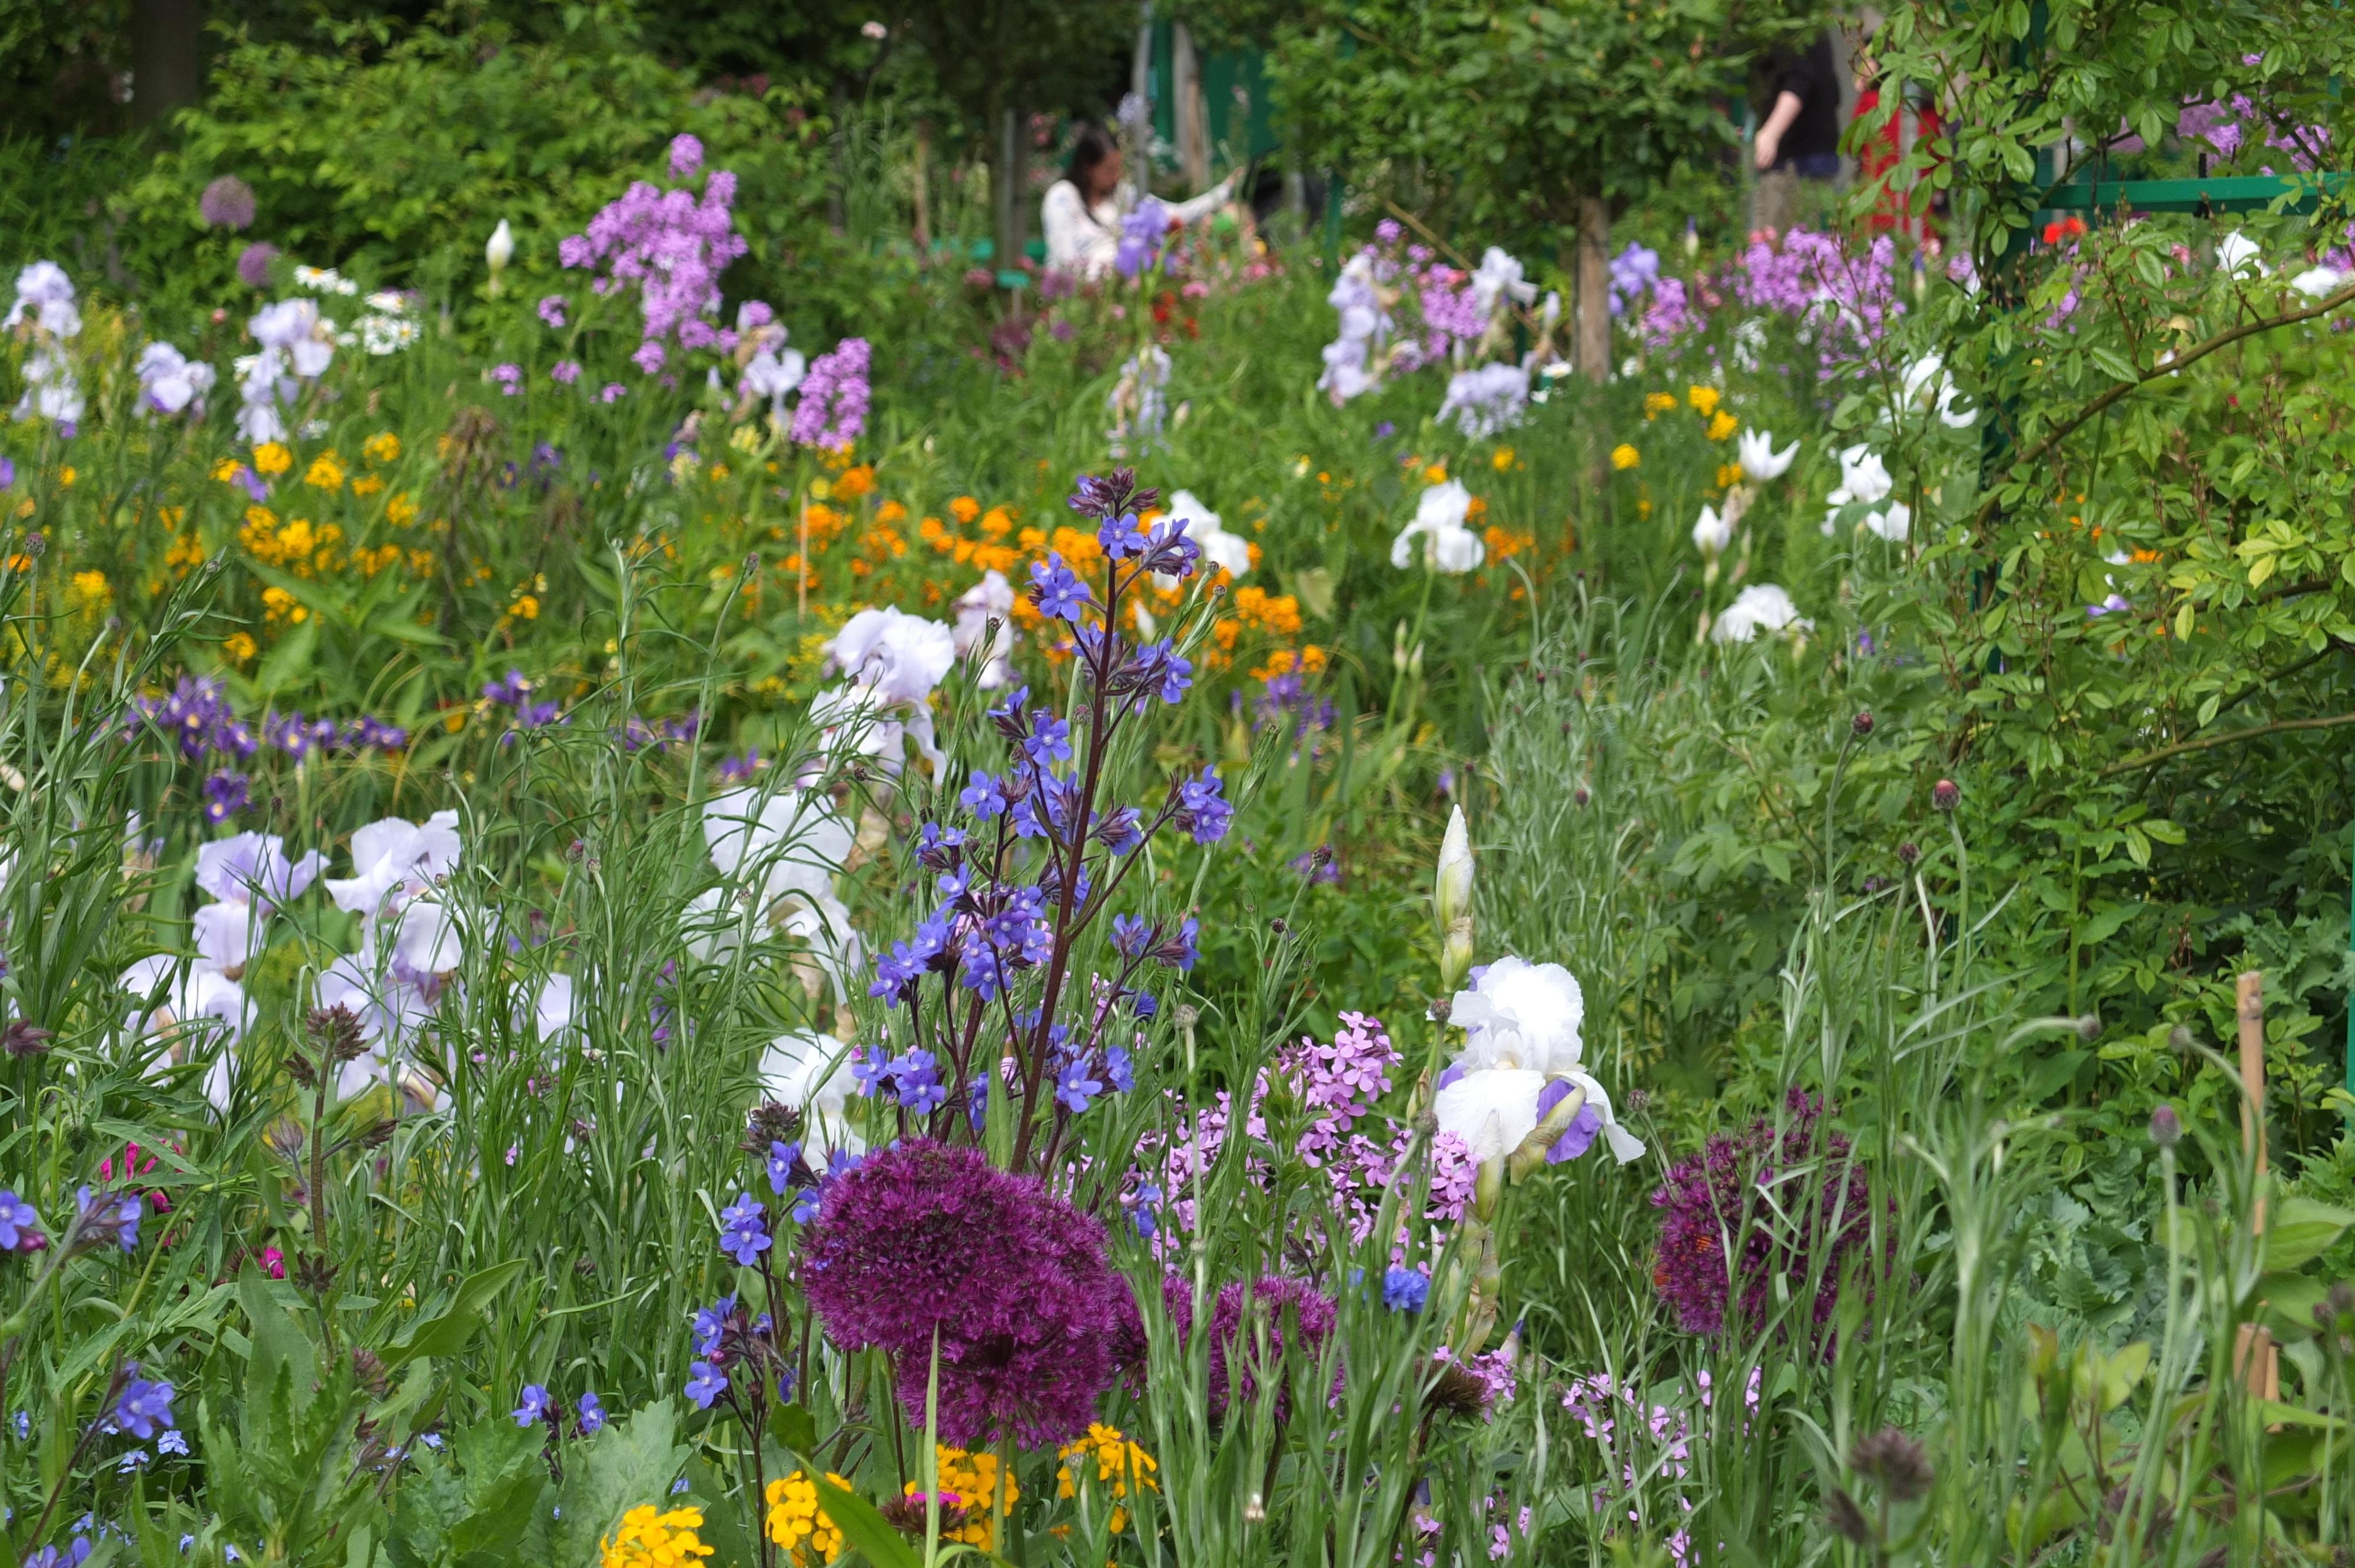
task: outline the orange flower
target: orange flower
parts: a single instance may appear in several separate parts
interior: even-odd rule
[[[978,502],[969,495],[960,495],[951,501],[949,510],[961,524],[969,524],[982,512]]]

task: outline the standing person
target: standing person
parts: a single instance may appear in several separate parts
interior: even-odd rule
[[[1137,204],[1134,189],[1123,181],[1124,157],[1116,143],[1103,129],[1091,123],[1082,126],[1063,177],[1049,187],[1041,206],[1049,269],[1092,279],[1111,270],[1118,250],[1124,217]],[[1231,175],[1209,190],[1186,202],[1162,204],[1172,220],[1188,224],[1214,211],[1228,200],[1235,177]]]
[[[1764,118],[1753,138],[1753,162],[1760,175],[1754,196],[1753,231],[1778,240],[1788,230],[1799,207],[1802,179],[1822,189],[1839,175],[1839,154],[1841,80],[1828,28],[1803,50],[1779,50],[1769,58],[1766,78],[1770,96]]]

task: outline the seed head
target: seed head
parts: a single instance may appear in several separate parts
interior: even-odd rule
[[[2150,1117],[2149,1130],[2153,1141],[2163,1149],[2174,1147],[2181,1138],[2182,1128],[2179,1116],[2172,1107],[2163,1104],[2154,1109]]]
[[[1912,1502],[1926,1495],[1935,1477],[1923,1446],[1893,1425],[1859,1441],[1850,1459],[1859,1473],[1872,1478],[1890,1499],[1900,1502]]]

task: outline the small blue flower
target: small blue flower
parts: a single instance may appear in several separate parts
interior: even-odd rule
[[[671,1495],[679,1495],[684,1493],[688,1489],[689,1482],[686,1478],[682,1477],[675,1481],[670,1489]]]
[[[1070,760],[1073,755],[1068,723],[1044,712],[1033,715],[1031,735],[1025,744],[1025,749],[1036,764],[1043,769],[1052,763]]]
[[[1138,991],[1132,999],[1132,1010],[1135,1017],[1141,1020],[1152,1017],[1158,1012],[1157,999],[1150,991]]]
[[[39,1238],[39,1215],[13,1191],[0,1189],[0,1250],[16,1251],[29,1240]]]
[[[1206,768],[1199,779],[1184,782],[1179,788],[1179,807],[1171,819],[1183,831],[1188,832],[1199,844],[1218,842],[1227,832],[1234,809],[1222,796],[1222,780],[1215,769]]]
[[[692,1322],[698,1354],[708,1358],[718,1351],[728,1322],[735,1311],[737,1298],[732,1293],[719,1298],[713,1307],[698,1310]]]
[[[1111,941],[1115,949],[1124,955],[1132,958],[1139,957],[1152,941],[1152,928],[1141,917],[1124,914],[1115,916],[1111,924]]]
[[[157,1451],[162,1454],[186,1457],[190,1452],[185,1435],[176,1427],[165,1430],[157,1440]]]
[[[1089,1107],[1092,1097],[1102,1093],[1105,1086],[1090,1075],[1089,1064],[1085,1058],[1074,1059],[1064,1068],[1058,1080],[1056,1098],[1067,1110],[1075,1115],[1084,1112]]]
[[[797,1383],[797,1373],[790,1368],[783,1371],[779,1377],[777,1387],[779,1399],[783,1403],[789,1404],[793,1402],[794,1390]]]
[[[740,1192],[735,1202],[721,1211],[722,1230],[719,1247],[741,1266],[751,1267],[759,1263],[761,1253],[770,1249],[773,1243],[767,1232],[764,1207],[750,1194]]]
[[[584,1391],[579,1401],[578,1413],[579,1429],[583,1436],[591,1436],[602,1430],[608,1424],[608,1417],[597,1394],[592,1391]]]
[[[171,1406],[174,1396],[173,1385],[167,1382],[150,1382],[133,1376],[116,1404],[112,1418],[118,1426],[143,1440],[154,1438],[159,1428],[174,1425]]]
[[[1124,513],[1105,519],[1099,527],[1098,542],[1108,556],[1116,560],[1142,554],[1146,542],[1139,530],[1138,519],[1134,513]]]
[[[975,772],[958,798],[961,803],[981,820],[994,819],[1007,809],[1007,802],[1002,785],[986,772]]]
[[[517,1425],[525,1427],[533,1425],[547,1418],[549,1405],[549,1394],[545,1385],[527,1384],[522,1392],[521,1403],[512,1414]]]
[[[698,1361],[691,1364],[689,1380],[685,1388],[686,1396],[699,1409],[709,1410],[717,1398],[729,1388],[728,1381],[724,1373],[717,1370],[709,1361]]]
[[[773,1187],[773,1193],[782,1195],[794,1182],[800,1161],[801,1148],[799,1142],[773,1141],[766,1163],[767,1172]]]
[[[1430,1293],[1430,1279],[1419,1270],[1392,1266],[1384,1275],[1382,1292],[1383,1306],[1395,1312],[1418,1313],[1423,1309]]]
[[[1045,562],[1032,564],[1030,570],[1032,584],[1028,593],[1043,615],[1076,623],[1092,599],[1088,587],[1069,568],[1060,552],[1051,552]]]

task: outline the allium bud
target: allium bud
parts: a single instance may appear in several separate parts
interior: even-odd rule
[[[1591,801],[1591,793],[1586,786],[1581,785],[1574,791],[1573,796],[1574,803],[1582,809]]]
[[[1874,718],[1869,710],[1860,710],[1852,717],[1851,727],[1853,735],[1859,738],[1869,736],[1874,730]]]
[[[2183,1132],[2179,1116],[2171,1106],[2162,1104],[2152,1112],[2149,1124],[2150,1137],[2161,1149],[2171,1148],[2179,1142]]]
[[[2097,1012],[2089,1012],[2076,1020],[2075,1028],[2081,1038],[2090,1042],[2098,1038],[2103,1031],[2103,1022]]]
[[[1907,841],[1901,843],[1898,850],[1898,856],[1902,863],[1909,867],[1917,863],[1922,856],[1919,845],[1911,841]]]
[[[1859,1546],[1869,1546],[1872,1539],[1872,1527],[1859,1504],[1844,1489],[1834,1488],[1827,1499],[1826,1510],[1827,1523],[1835,1533]]]
[[[1942,779],[1934,787],[1932,793],[1932,803],[1934,809],[1943,812],[1950,812],[1955,810],[1959,800],[1959,788],[1953,780]]]
[[[1911,1503],[1926,1495],[1935,1477],[1923,1446],[1892,1425],[1860,1440],[1852,1454],[1852,1464],[1859,1472],[1874,1479],[1891,1500]]]

